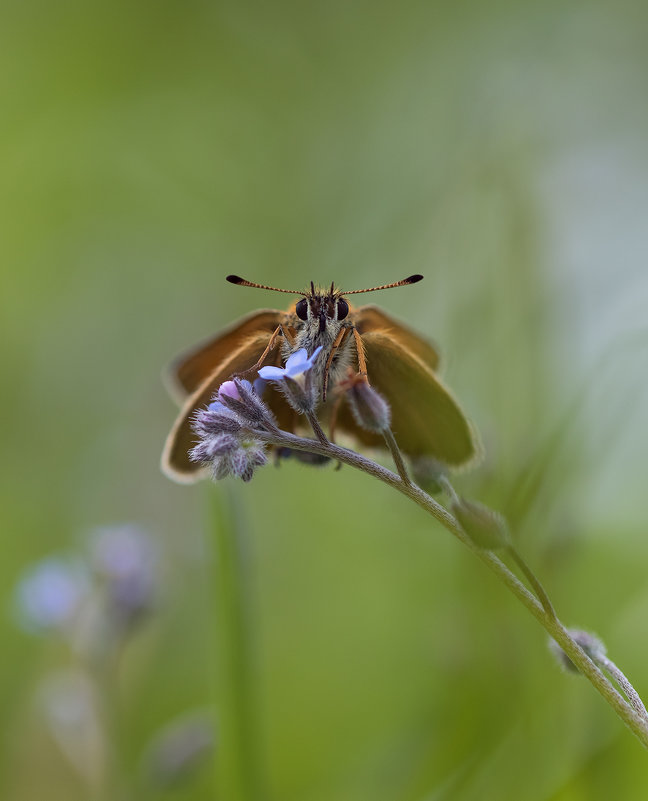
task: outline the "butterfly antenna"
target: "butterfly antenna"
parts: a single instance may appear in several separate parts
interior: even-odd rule
[[[229,282],[237,285],[250,287],[273,291],[281,292],[295,295],[305,295],[304,291],[294,291],[270,286],[248,281],[236,275],[228,275],[225,279]]]
[[[357,290],[345,291],[341,292],[340,294],[345,296],[351,294],[356,294],[376,291],[408,285],[416,283],[422,280],[423,276],[419,274],[415,274],[397,282],[382,285],[370,288]]]

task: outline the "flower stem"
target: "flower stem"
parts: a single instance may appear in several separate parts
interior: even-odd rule
[[[622,690],[631,705],[642,717],[648,721],[648,713],[640,697],[630,682],[617,665],[604,654],[596,654],[593,657],[594,661],[611,676]]]
[[[587,678],[644,746],[648,749],[648,719],[633,706],[627,702],[595,663],[575,641],[557,617],[543,589],[540,596],[544,596],[543,604],[531,593],[496,555],[475,545],[452,515],[442,506],[416,485],[360,454],[332,443],[307,439],[282,431],[279,435],[256,431],[255,436],[267,443],[321,454],[356,468],[382,481],[408,497],[431,515],[468,548],[498,577],[538,621],[558,644],[583,675]],[[536,590],[537,579],[531,579],[532,573],[528,574],[526,562],[516,561]]]
[[[399,447],[397,443],[391,428],[386,428],[382,432],[387,445],[390,451],[395,464],[401,479],[407,484],[411,484],[412,483],[408,473],[406,465]]]
[[[516,563],[529,582],[547,614],[557,620],[557,616],[553,606],[543,586],[539,580],[518,551],[510,542],[507,546],[507,551],[511,557]]]
[[[509,554],[518,566],[535,592],[536,596],[541,602],[546,612],[556,620],[556,614],[552,604],[544,588],[539,580],[529,566],[515,547],[509,542],[506,547]],[[456,491],[452,485],[447,475],[441,474],[438,478],[439,483],[450,500],[451,503],[459,503],[460,499]]]
[[[312,428],[320,443],[326,445],[329,441],[320,425],[318,420],[313,411],[307,413],[307,417]]]

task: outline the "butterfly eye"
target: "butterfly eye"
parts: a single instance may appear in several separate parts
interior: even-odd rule
[[[349,306],[346,300],[340,298],[337,302],[337,319],[340,320],[344,319],[348,314],[349,310]]]
[[[298,317],[302,320],[306,321],[308,317],[308,302],[306,298],[304,298],[297,302],[296,307],[296,313]]]

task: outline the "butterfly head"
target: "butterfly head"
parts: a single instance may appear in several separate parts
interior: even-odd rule
[[[303,298],[296,303],[295,312],[300,320],[317,326],[319,333],[323,333],[330,322],[338,322],[346,318],[349,312],[349,305],[340,292],[332,283],[329,291],[315,287],[311,281],[310,292],[306,293]]]

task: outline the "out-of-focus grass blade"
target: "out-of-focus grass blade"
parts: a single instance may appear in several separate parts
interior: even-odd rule
[[[216,646],[216,691],[218,730],[218,745],[216,762],[218,798],[230,801],[255,801],[263,799],[257,753],[255,715],[251,671],[250,621],[248,611],[248,591],[247,562],[245,556],[245,536],[240,513],[236,499],[236,488],[224,486],[210,492],[210,514],[215,554],[213,635]]]

